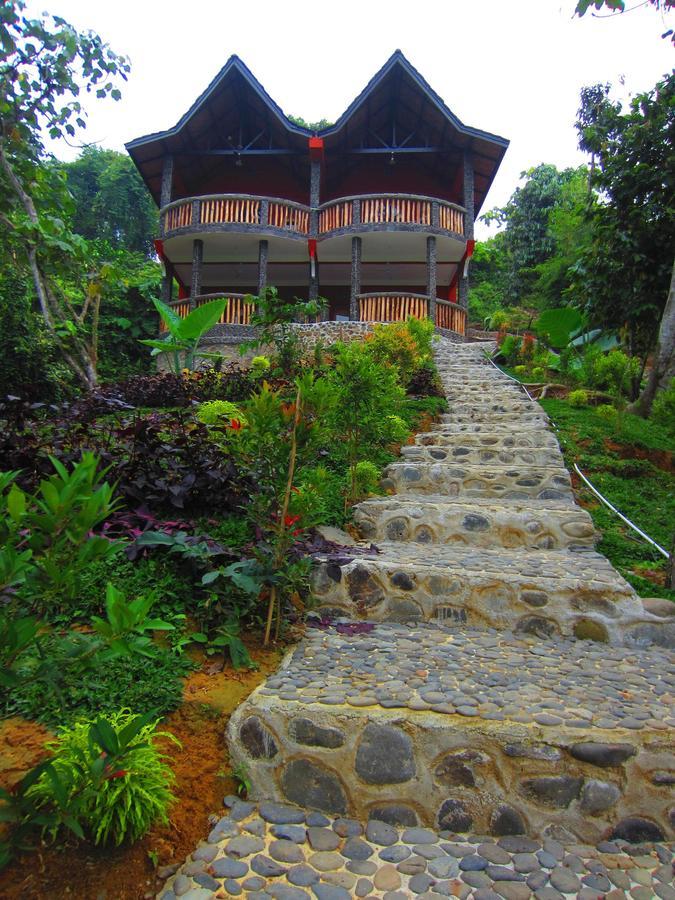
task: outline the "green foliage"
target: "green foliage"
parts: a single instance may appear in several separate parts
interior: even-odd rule
[[[653,402],[651,416],[652,420],[675,435],[675,378],[672,378],[668,387],[657,394]]]
[[[203,304],[190,312],[185,318],[181,318],[167,305],[157,299],[152,300],[167,330],[167,336],[162,339],[146,339],[139,342],[152,348],[152,356],[166,354],[170,359],[174,373],[179,376],[183,369],[194,370],[196,359],[218,359],[220,354],[199,351],[198,346],[202,336],[220,320],[227,304],[227,299],[216,299]]]
[[[570,392],[568,399],[569,404],[574,408],[583,408],[588,406],[589,399],[587,391],[581,389]]]
[[[251,363],[251,372],[254,378],[258,379],[264,376],[269,370],[271,366],[269,359],[263,355],[259,355],[252,358]]]
[[[158,216],[156,207],[143,180],[128,154],[89,145],[84,147],[79,157],[71,162],[57,164],[65,173],[67,186],[75,202],[72,224],[73,230],[88,240],[106,241],[113,249],[148,255],[153,252],[153,239],[157,232]]]
[[[215,400],[203,403],[198,406],[196,414],[197,419],[208,426],[213,427],[228,428],[233,420],[243,426],[247,425],[246,417],[240,407],[236,404],[229,401],[221,400]]]
[[[620,350],[614,350],[605,355],[600,355],[595,359],[593,369],[593,376],[595,383],[599,388],[608,390],[612,394],[616,401],[621,401],[630,394],[633,381],[640,376],[641,368],[639,359],[628,356]]]
[[[0,537],[2,544],[0,551],[0,592],[10,587],[20,590],[20,596],[34,607],[47,612],[68,608],[79,595],[79,580],[86,567],[95,561],[111,559],[122,546],[92,533],[116,508],[112,486],[100,480],[106,472],[99,472],[99,461],[93,453],[85,452],[69,472],[56,458],[50,458],[56,474],[41,481],[35,495],[24,493],[7,473],[0,485]]]
[[[324,118],[313,122],[307,122],[303,117],[290,115],[286,117],[294,124],[312,131],[320,131],[325,129],[331,127],[334,123]]]
[[[512,365],[518,360],[523,339],[519,336],[507,334],[504,338],[499,348],[499,356],[505,361],[507,365]]]
[[[590,182],[604,201],[590,207],[587,214],[592,228],[592,239],[576,265],[574,287],[576,299],[584,304],[591,324],[625,333],[624,341],[630,353],[644,358],[653,346],[668,293],[673,258],[672,236],[675,225],[675,208],[672,202],[673,186],[672,134],[675,123],[675,75],[670,74],[650,91],[633,97],[627,110],[610,99],[609,85],[596,85],[582,89],[577,124],[581,149],[589,153],[593,161]]]
[[[276,348],[277,362],[283,374],[290,377],[297,368],[300,354],[298,339],[293,327],[294,323],[314,320],[327,306],[327,302],[323,299],[305,301],[295,298],[289,302],[281,298],[276,287],[269,285],[261,295],[256,297],[250,295],[245,299],[256,306],[251,317],[251,324],[259,330],[256,339],[242,344],[240,349],[243,353],[248,349],[255,349],[273,344]]]
[[[408,325],[403,323],[375,325],[373,332],[366,337],[366,345],[371,356],[377,363],[391,365],[403,385],[407,385],[414,371],[422,361],[419,349],[419,341],[424,342],[425,338],[420,329],[418,338],[414,335]]]
[[[365,497],[377,491],[379,485],[380,473],[378,467],[371,462],[366,460],[362,460],[355,465],[354,469],[353,488],[357,497]]]
[[[420,319],[409,316],[406,322],[407,329],[414,339],[417,346],[418,353],[422,362],[430,361],[432,357],[432,342],[435,331],[434,325],[429,318]]]
[[[244,763],[241,763],[232,769],[231,775],[236,784],[236,791],[238,796],[245,798],[248,796],[252,788],[252,783],[250,774],[247,767]]]
[[[596,414],[604,421],[611,424],[616,424],[618,417],[618,412],[615,406],[608,404],[600,404],[595,409]]]
[[[627,412],[620,416],[614,408],[608,416],[603,407],[575,409],[566,401],[545,399],[540,402],[555,424],[568,469],[576,462],[601,492],[622,512],[662,546],[668,547],[672,540],[672,524],[675,519],[675,479],[668,469],[659,467],[664,452],[672,453],[672,434],[651,420],[645,420]],[[644,571],[663,573],[667,564],[664,559],[583,488],[582,498],[603,538],[598,548],[642,596],[663,596],[675,600],[675,593],[645,576]]]
[[[171,790],[175,777],[155,743],[159,738],[175,740],[169,732],[157,732],[157,722],[150,722],[150,716],[135,716],[126,708],[118,712],[99,717],[94,721],[81,721],[62,731],[49,748],[54,754],[51,762],[58,779],[57,783],[44,772],[28,792],[31,799],[49,809],[59,800],[69,807],[73,817],[96,844],[120,844],[126,840],[133,842],[142,837],[154,823],[168,824],[168,808],[175,799]]]
[[[556,349],[562,349],[568,345],[572,336],[578,333],[583,323],[583,317],[579,311],[571,307],[564,307],[545,310],[536,321],[535,326],[538,334],[547,341],[550,346]]]

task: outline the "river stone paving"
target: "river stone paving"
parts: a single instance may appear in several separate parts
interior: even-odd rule
[[[561,842],[550,836],[541,842],[518,836],[495,838],[461,836],[448,829],[438,831],[419,827],[396,827],[375,818],[363,823],[339,817],[328,817],[299,808],[263,803],[240,814],[238,798],[226,797],[223,817],[214,816],[212,831],[181,869],[169,878],[158,896],[161,900],[203,900],[226,897],[275,898],[282,900],[348,900],[353,897],[399,900],[412,897],[429,898],[446,897],[517,900],[575,897],[585,900],[635,898],[673,900],[673,844],[652,841],[635,845],[618,838],[595,845]],[[249,837],[250,828],[261,838]]]

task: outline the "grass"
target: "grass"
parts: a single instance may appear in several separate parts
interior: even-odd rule
[[[653,422],[626,413],[617,422],[608,422],[592,408],[573,409],[565,400],[544,400],[540,402],[553,422],[568,468],[572,469],[575,462],[594,485],[612,504],[666,550],[672,547],[675,518],[675,482],[672,440],[665,429]],[[667,564],[665,559],[603,505],[582,484],[578,491],[580,501],[588,510],[603,536],[598,548],[641,596],[661,596],[675,601],[675,592],[663,586],[663,581]]]

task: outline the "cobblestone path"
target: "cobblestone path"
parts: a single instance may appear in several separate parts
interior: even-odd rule
[[[652,614],[594,546],[597,538],[589,515],[575,504],[568,473],[544,411],[485,359],[482,346],[440,342],[436,355],[450,409],[433,431],[421,435],[384,474],[391,495],[360,503],[354,518],[367,545],[374,542],[379,552],[317,567],[312,585],[320,610],[336,616],[337,628],[313,630],[234,714],[227,730],[232,759],[247,766],[259,805],[226,798],[224,816],[213,818],[213,831],[161,893],[164,900],[235,896],[344,900],[349,897],[541,898],[674,900],[672,839],[675,822],[675,669],[673,621]]]

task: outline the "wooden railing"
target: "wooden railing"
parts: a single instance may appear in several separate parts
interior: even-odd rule
[[[406,321],[409,316],[421,319],[426,317],[428,313],[428,296],[419,294],[392,292],[377,292],[375,293],[359,294],[359,321],[380,322]]]
[[[436,326],[456,332],[462,335],[466,335],[466,310],[462,307],[455,303],[437,298],[436,307],[435,322]]]
[[[309,234],[309,209],[304,205],[282,199],[260,197],[249,195],[227,194],[229,195],[210,195],[183,199],[167,205],[160,211],[163,218],[163,227],[165,236],[178,229],[194,226],[239,225],[258,227],[262,230],[268,228],[305,236]]]
[[[212,300],[226,298],[228,302],[218,324],[234,324],[249,325],[254,307],[253,304],[244,301],[246,295],[239,293],[212,293],[174,301],[170,305],[175,314],[184,319],[192,310]],[[166,331],[163,321],[160,321],[160,334]]]
[[[319,235],[323,236],[333,231],[348,228],[356,229],[360,226],[397,225],[436,229],[464,235],[464,208],[446,201],[428,197],[404,194],[382,194],[380,195],[366,195],[343,198],[326,203],[321,206],[319,214]]]

